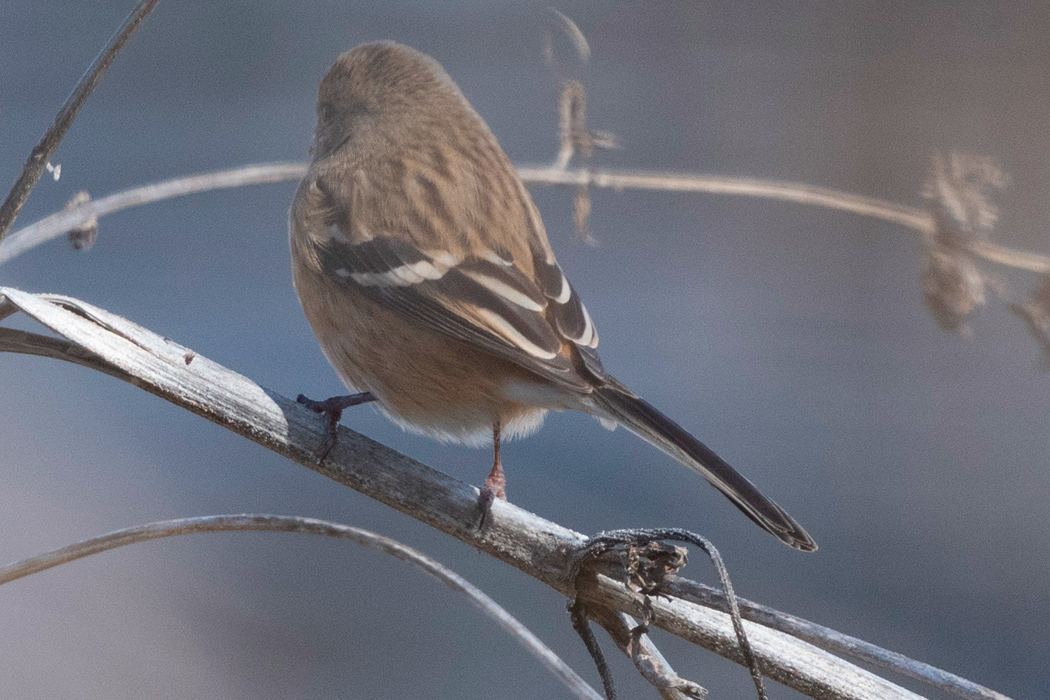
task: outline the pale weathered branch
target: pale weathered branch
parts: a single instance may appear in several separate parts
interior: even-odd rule
[[[328,460],[319,465],[314,455],[326,440],[324,420],[295,402],[193,352],[113,314],[72,298],[29,294],[9,288],[0,288],[0,319],[14,306],[76,345],[110,363],[129,376],[128,381],[403,512],[525,572],[568,596],[573,591],[590,606],[603,606],[641,618],[646,599],[614,579],[600,574],[578,587],[571,578],[573,552],[586,541],[583,536],[505,502],[494,502],[485,530],[476,530],[478,490],[341,426],[338,441]],[[798,639],[753,623],[744,623],[761,668],[767,676],[816,698],[911,699],[916,695]],[[684,600],[652,598],[652,624],[740,663],[742,659],[728,615]]]
[[[116,531],[0,567],[0,585],[88,556],[135,543],[182,535],[215,532],[248,531],[290,532],[346,539],[368,548],[385,553],[410,564],[433,576],[454,590],[465,594],[475,606],[491,618],[531,653],[576,696],[588,700],[603,700],[602,696],[526,627],[486,594],[468,581],[432,558],[395,540],[370,531],[341,524],[312,518],[266,514],[234,514],[196,517],[150,523]]]
[[[523,179],[530,184],[585,186],[601,188],[738,195],[772,199],[822,207],[879,219],[907,227],[927,236],[934,231],[935,224],[932,216],[922,209],[836,190],[798,183],[681,173],[665,173],[638,171],[563,169],[547,166],[523,166],[518,169]],[[276,163],[249,166],[182,177],[124,191],[58,212],[13,233],[0,243],[0,264],[44,242],[66,234],[100,217],[132,207],[194,193],[240,186],[298,180],[306,174],[306,163]],[[1037,272],[1050,272],[1050,256],[1012,249],[985,241],[972,241],[965,246],[974,255],[1005,266]]]
[[[157,4],[158,0],[141,0],[126,18],[109,43],[95,58],[61,108],[54,120],[28,158],[19,176],[0,209],[0,242],[3,240],[36,183],[84,104],[127,41]]]
[[[125,381],[131,382],[131,376],[92,353],[69,341],[9,328],[0,328],[0,352],[7,352],[59,359],[92,369]]]
[[[961,677],[859,639],[836,631],[804,619],[737,597],[737,601],[743,618],[786,633],[841,656],[904,675],[968,700],[1010,700],[1007,696],[979,685]],[[660,592],[708,607],[728,612],[728,606],[724,593],[712,587],[671,574],[660,587]]]

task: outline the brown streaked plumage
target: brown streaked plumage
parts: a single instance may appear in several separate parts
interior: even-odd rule
[[[298,189],[290,214],[290,238],[295,286],[308,319],[329,359],[347,385],[374,397],[383,412],[405,428],[441,439],[481,444],[495,438],[495,463],[482,494],[505,498],[498,446],[501,435],[524,435],[538,428],[547,410],[577,409],[622,425],[701,474],[756,523],[791,546],[811,552],[817,546],[801,526],[714,453],[606,373],[595,349],[599,339],[590,316],[556,262],[536,207],[498,142],[443,69],[425,54],[391,42],[377,42],[342,53],[321,83],[311,167]]]

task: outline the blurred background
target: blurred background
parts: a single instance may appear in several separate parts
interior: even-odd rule
[[[511,501],[582,533],[631,526],[677,526],[701,532],[720,546],[741,594],[958,673],[1018,698],[1044,696],[1050,684],[1050,468],[1050,377],[1040,371],[1040,351],[1021,323],[996,302],[974,315],[969,337],[942,332],[921,303],[918,235],[892,224],[793,204],[709,195],[594,191],[591,224],[597,247],[573,238],[571,189],[533,187],[554,247],[599,326],[606,367],[713,447],[801,521],[821,545],[816,555],[801,555],[759,530],[699,478],[622,430],[610,434],[581,414],[551,416],[538,436],[505,447]],[[561,3],[591,42],[593,60],[576,74],[587,86],[589,123],[618,134],[625,148],[597,157],[597,165],[795,180],[918,205],[931,153],[951,149],[995,157],[1012,176],[996,240],[1013,247],[1050,253],[1050,8],[1045,3],[929,2],[780,3],[770,2]],[[79,562],[0,587],[0,698],[556,698],[569,694],[464,599],[403,564],[344,542],[275,534],[220,534],[148,543]],[[106,76],[55,156],[63,178],[39,182],[15,228],[60,209],[78,189],[99,196],[152,181],[241,164],[307,158],[318,82],[338,53],[360,42],[389,37],[426,51],[445,66],[518,164],[549,163],[557,152],[557,83],[540,54],[548,2],[183,1],[161,3]],[[117,528],[164,518],[247,511],[318,516],[376,530],[425,551],[470,579],[516,615],[593,683],[598,679],[557,594],[515,570],[138,389],[85,369],[50,360],[3,355],[0,364],[0,560],[11,561]],[[77,254],[59,240],[0,267],[0,283],[30,291],[68,293],[131,319],[284,394],[323,397],[342,391],[303,317],[290,282],[285,215],[296,185],[283,183],[170,200],[105,218],[94,250]],[[73,85],[133,5],[132,0],[0,2],[0,179],[4,192]],[[348,412],[343,423],[465,481],[480,483],[489,469],[489,453],[410,437],[367,408]],[[679,672],[725,699],[754,697],[747,671],[659,632],[654,636]],[[606,644],[624,698],[656,696]],[[999,268],[993,272],[1020,297],[1037,280]],[[714,582],[710,567],[695,553],[688,575]],[[774,685],[773,698],[800,697]]]

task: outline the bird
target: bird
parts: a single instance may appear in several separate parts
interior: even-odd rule
[[[556,259],[537,206],[490,129],[439,63],[424,53],[390,40],[363,44],[341,54],[323,78],[318,92],[317,117],[308,170],[298,187],[289,214],[289,237],[294,285],[304,311],[326,357],[354,394],[316,402],[300,395],[300,402],[328,415],[332,435],[343,407],[370,402],[402,428],[443,441],[493,446],[493,466],[478,500],[483,504],[507,497],[500,453],[501,440],[534,433],[549,411],[577,410],[596,417],[608,428],[619,424],[704,477],[757,525],[797,550],[814,551],[818,546],[802,526],[709,448],[606,372],[597,351],[599,337],[594,321]]]

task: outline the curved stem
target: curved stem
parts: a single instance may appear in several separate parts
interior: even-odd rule
[[[791,182],[683,173],[640,171],[586,170],[565,170],[549,167],[519,167],[519,173],[526,182],[553,185],[585,185],[602,188],[739,195],[793,202],[849,212],[896,223],[921,232],[932,230],[933,220],[924,210],[887,201],[832,189]]]
[[[149,184],[123,191],[55,213],[13,233],[5,240],[0,242],[0,265],[34,247],[85,225],[93,219],[134,207],[186,195],[215,190],[301,179],[306,174],[306,165],[299,163],[275,163],[260,165],[252,165],[192,175]]]
[[[556,167],[522,166],[518,170],[524,181],[530,184],[562,185],[650,191],[687,192],[749,196],[812,205],[878,219],[903,226],[927,235],[934,231],[933,217],[921,209],[874,198],[801,183],[680,173],[576,169],[567,171]],[[58,212],[13,233],[0,243],[0,265],[40,244],[88,224],[93,219],[133,207],[190,194],[220,189],[297,180],[306,175],[306,163],[275,163],[246,166],[177,178],[123,191]],[[1006,266],[1041,273],[1050,272],[1050,256],[1017,250],[985,242],[974,242],[968,247],[975,256]]]
[[[507,611],[474,585],[435,560],[401,543],[373,532],[337,523],[305,517],[264,514],[238,514],[206,516],[155,522],[120,530],[86,540],[5,566],[0,568],[0,584],[5,583],[79,559],[130,544],[174,536],[210,532],[251,531],[291,532],[346,539],[409,563],[430,574],[456,591],[466,594],[474,604],[516,639],[570,690],[578,697],[588,700],[602,700],[602,696],[589,685],[548,647]]]

